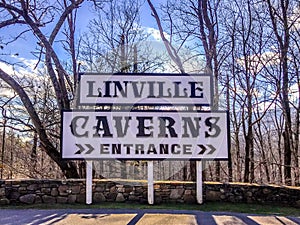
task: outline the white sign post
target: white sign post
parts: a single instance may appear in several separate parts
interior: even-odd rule
[[[202,161],[196,161],[196,199],[198,204],[202,204],[203,202],[203,187],[202,183],[203,185],[202,172],[203,170],[202,165]]]
[[[93,164],[91,160],[86,160],[86,204],[91,204],[92,202],[92,178]]]
[[[86,204],[92,204],[92,160],[116,159],[125,160],[148,160],[148,204],[154,204],[154,185],[153,160],[196,160],[196,171],[197,175],[196,186],[197,200],[198,204],[203,204],[202,185],[202,160],[228,160],[229,142],[229,128],[228,111],[198,111],[199,107],[210,107],[212,103],[212,77],[206,74],[191,76],[187,74],[118,74],[114,75],[108,74],[97,75],[93,74],[85,74],[80,77],[78,104],[85,106],[113,106],[120,107],[121,111],[85,110],[62,111],[62,138],[61,145],[62,159],[86,159]],[[176,111],[179,107],[182,111]]]
[[[153,165],[153,161],[148,161],[147,164],[147,168],[148,174],[147,179],[148,177],[148,202],[150,205],[154,204],[154,179],[153,172],[154,168]]]

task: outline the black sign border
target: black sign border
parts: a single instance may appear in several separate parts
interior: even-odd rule
[[[78,89],[77,94],[81,94],[81,88],[80,81],[82,76],[87,75],[101,76],[102,75],[109,75],[136,76],[147,76],[151,77],[164,76],[178,77],[183,76],[191,76],[189,77],[198,76],[205,76],[210,78],[210,84],[211,82],[210,88],[212,95],[211,93],[210,100],[210,104],[179,104],[145,104],[141,103],[135,104],[126,104],[128,103],[121,104],[123,103],[118,104],[110,103],[112,104],[106,103],[92,103],[94,104],[86,103],[82,103],[81,104],[79,96],[76,100],[76,105],[79,106],[111,106],[109,107],[116,106],[122,106],[120,107],[129,106],[186,106],[207,107],[211,107],[213,104],[213,92],[214,90],[213,77],[211,74],[205,73],[190,74],[186,73],[180,73],[182,74],[176,73],[80,73],[78,77],[78,86],[77,84]],[[157,110],[160,111],[162,110]]]
[[[64,113],[62,112],[103,112],[103,110],[82,109],[67,110],[63,109],[62,111],[61,109],[61,120],[60,133],[61,131],[60,140],[60,156],[63,161],[72,160],[93,160],[97,161],[104,160],[117,160],[122,161],[126,160],[131,161],[141,161],[139,160],[148,161],[160,161],[164,160],[169,161],[212,161],[210,160],[217,161],[228,161],[230,156],[231,139],[230,136],[230,125],[229,110],[221,110],[199,111],[190,111],[188,112],[195,113],[216,113],[214,112],[226,113],[227,133],[228,133],[227,138],[227,144],[228,142],[227,150],[228,148],[227,154],[227,158],[212,158],[198,159],[192,158],[194,159],[173,158],[169,159],[169,158],[120,158],[69,158],[63,158],[62,154],[63,136],[62,137],[63,131],[63,119]],[[120,112],[126,112],[126,110],[120,110]],[[179,113],[183,111],[179,111],[178,111]],[[141,111],[144,112],[146,111]]]

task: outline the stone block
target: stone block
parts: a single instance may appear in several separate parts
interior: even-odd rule
[[[221,200],[220,196],[221,198],[221,192],[217,191],[209,190],[206,192],[206,200],[211,201],[219,201]]]
[[[162,202],[162,197],[160,196],[155,196],[154,199],[154,204],[161,204]]]
[[[107,201],[111,201],[109,202],[115,201],[116,197],[118,193],[107,193],[105,196]]]
[[[149,192],[145,191],[142,193],[142,197],[147,199],[148,197],[148,193]]]
[[[137,202],[139,201],[139,197],[132,195],[131,194],[128,198],[128,201]]]
[[[192,190],[185,190],[184,193],[184,195],[191,195],[192,194]]]
[[[184,202],[188,204],[192,204],[196,202],[196,200],[194,196],[190,195],[184,195],[183,198]]]
[[[116,197],[116,200],[114,201],[119,202],[125,202],[125,199],[122,193],[118,193]]]
[[[76,186],[71,186],[70,189],[72,194],[79,194],[81,189],[82,188],[78,185]]]
[[[154,189],[156,190],[160,189],[160,185],[158,184],[154,184]]]
[[[145,190],[141,187],[140,188],[136,187],[135,192],[135,194],[141,195],[141,193],[142,195]],[[146,188],[146,190],[147,190],[147,189]]]
[[[53,188],[58,188],[59,186],[60,185],[56,182],[54,183],[50,183],[50,187]]]
[[[225,194],[221,194],[220,198],[221,200],[225,200],[227,198]]]
[[[57,199],[57,203],[64,204],[68,202],[68,197],[64,197],[58,196]]]
[[[10,200],[11,199],[12,201],[12,199],[16,200],[20,197],[20,193],[17,191],[13,191],[11,192],[10,192],[8,196]]]
[[[79,194],[78,196],[77,194],[76,202],[81,203],[86,203],[86,195],[84,194]]]
[[[220,188],[220,192],[222,193],[226,193],[226,190],[222,188]]]
[[[262,192],[263,192],[264,196],[265,195],[271,194],[272,190],[268,189],[269,188],[264,188]]]
[[[19,186],[18,192],[21,194],[27,194],[27,188],[22,186],[20,188]],[[1,192],[0,194],[1,196]]]
[[[5,198],[1,198],[0,201],[0,205],[9,205],[10,203],[9,199]]]
[[[76,195],[68,195],[68,199],[67,202],[73,204],[71,203],[75,203],[77,198]]]
[[[170,195],[170,199],[180,199],[182,196],[184,192],[184,189],[183,188],[179,189],[175,188],[177,189],[172,189]]]
[[[96,192],[104,192],[105,190],[105,186],[96,186],[95,189]]]
[[[122,193],[124,193],[125,192],[125,188],[123,187],[117,187],[117,192]]]
[[[40,196],[36,196],[34,204],[41,204],[42,202],[42,198]]]
[[[0,196],[5,196],[5,188],[0,188]]]
[[[109,188],[115,187],[115,183],[113,182],[107,182],[106,185],[106,189],[111,189]]]
[[[58,192],[57,188],[52,188],[51,192],[51,196],[55,197],[58,196],[59,192]]]
[[[56,202],[56,198],[52,196],[45,195],[41,197],[43,198],[42,199],[43,203],[50,204],[55,204]]]
[[[49,188],[50,187],[50,183],[43,181],[46,182],[42,184],[41,187],[44,188]]]
[[[35,191],[40,187],[36,184],[32,184],[28,186],[27,189],[27,190],[31,191]]]
[[[133,191],[133,187],[125,187],[125,193],[131,193]]]
[[[106,199],[104,195],[102,194],[104,193],[94,193],[93,198],[93,202],[98,203],[107,201],[106,200]]]
[[[59,195],[64,196],[68,195],[69,187],[65,185],[62,185],[61,187],[60,185],[58,189]]]
[[[48,188],[41,188],[41,192],[45,194],[50,194],[51,193],[51,189],[47,187]]]
[[[246,194],[247,197],[252,197],[253,195],[254,194],[250,191],[247,191]]]
[[[19,198],[20,202],[22,203],[29,204],[33,204],[35,201],[36,195],[34,194],[26,194],[28,195],[24,195]]]
[[[109,192],[112,193],[117,193],[117,189],[116,186],[114,186],[110,188]]]

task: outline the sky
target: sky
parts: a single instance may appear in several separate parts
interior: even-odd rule
[[[1,54],[1,53],[5,54],[7,59],[11,62],[15,62],[18,58],[23,59],[31,60],[38,59],[31,53],[37,49],[35,49],[38,41],[29,31],[28,34],[22,35],[22,37],[6,46],[1,44],[5,48],[2,50],[0,50],[1,57],[5,57]],[[95,15],[91,8],[91,2],[85,1],[78,11],[77,17],[76,34],[80,35],[87,31],[87,26],[89,22]],[[148,32],[152,34],[152,39],[157,41],[161,40],[159,35],[154,17],[151,16],[151,12],[149,7],[146,1],[145,1],[141,9],[141,26]],[[25,25],[15,25],[8,28],[4,28],[0,35],[0,41],[2,37],[13,37],[17,35],[20,30],[24,30]],[[64,57],[64,50],[60,47],[55,49],[58,55]],[[154,5],[158,7],[158,5],[164,0],[152,0]],[[43,29],[44,34],[49,34],[51,30]]]
[[[38,44],[38,40],[29,29],[29,26],[18,24],[1,29],[0,38],[0,45],[5,48],[0,49],[0,65],[2,69],[8,72],[14,69],[9,65],[14,64],[19,66],[13,68],[20,70],[20,65],[27,69],[31,73],[36,72],[32,69],[38,64],[41,68],[43,65],[38,59],[39,53],[41,48]],[[157,28],[156,20],[151,14],[151,10],[146,0],[139,0],[144,2],[141,7],[140,18],[140,25],[150,36],[147,41],[147,44],[150,44],[154,53],[159,54],[168,55],[165,47],[161,39],[159,31]],[[78,40],[81,35],[88,31],[88,25],[91,20],[97,16],[95,12],[93,2],[86,0],[79,8],[77,12],[76,29],[76,39]],[[59,58],[64,62],[70,61],[70,54],[66,52],[61,43],[57,42],[61,40],[65,40],[65,36],[62,35],[63,27],[62,28],[54,43],[54,49]],[[197,59],[195,63],[185,62],[185,67],[186,71],[195,73],[195,69],[202,61]],[[28,32],[24,34],[17,40],[12,42],[7,45],[1,43],[1,38],[3,37],[12,39],[17,36],[27,28]],[[44,28],[40,28],[45,36],[50,36],[50,35],[55,24],[54,22],[50,24],[47,24]],[[165,3],[165,0],[152,0],[152,3],[160,15],[160,8],[161,4]],[[164,65],[163,72],[174,72],[174,65],[170,63]],[[186,57],[189,53],[189,50],[185,51],[181,47],[181,52],[183,52]],[[169,35],[165,33],[165,37],[169,39]],[[196,72],[200,71],[198,68]]]
[[[3,60],[15,63],[16,62],[21,62],[26,68],[26,72],[34,73],[33,69],[36,65],[37,59],[32,53],[35,49],[38,41],[29,31],[28,35],[25,35],[21,38],[9,44],[9,46],[2,46],[5,48],[0,51],[0,67],[10,73],[13,73],[13,68],[7,64],[1,62]],[[151,16],[151,11],[146,0],[142,6],[141,13],[141,26],[152,35],[152,40],[160,42],[162,50],[165,50],[160,38],[160,37],[155,20],[153,16]],[[92,4],[86,0],[82,6],[78,11],[77,20],[77,35],[84,33],[90,20],[95,16],[91,9],[87,6]],[[25,26],[16,25],[8,28],[1,29],[0,38],[0,43],[2,47],[1,40],[1,36],[9,37],[13,37],[21,31],[19,30]],[[55,49],[59,57],[63,58],[67,56],[65,54],[61,47]],[[157,9],[160,4],[165,2],[165,0],[152,0],[152,2]],[[295,101],[298,100],[297,92],[297,88],[296,83],[290,90],[295,93]],[[25,67],[18,71],[23,74],[25,73]],[[44,29],[45,34],[50,33],[50,30]]]
[[[38,61],[37,54],[35,56],[32,52],[38,52],[36,48],[39,47],[37,38],[30,31],[24,34],[18,39],[6,45],[1,42],[2,36],[6,40],[11,39],[19,35],[19,33],[29,28],[24,25],[14,25],[12,26],[1,28],[0,38],[0,44],[4,49],[0,49],[0,68],[10,74],[14,74],[18,76],[21,76],[25,74],[31,74],[33,75],[38,72],[35,69]],[[150,41],[152,42],[153,48],[158,49],[161,51],[165,50],[159,32],[156,28],[157,27],[156,22],[153,16],[151,16],[151,11],[146,0],[141,8],[141,25],[151,36]],[[92,3],[86,0],[82,5],[77,12],[77,16],[76,31],[77,37],[88,31],[87,27],[91,19],[95,18],[96,14],[91,8]],[[67,60],[71,56],[66,53],[61,44],[55,46],[55,50],[60,59]],[[41,28],[43,33],[49,36],[52,29],[47,26],[45,28]],[[164,0],[152,0],[152,2],[158,9],[160,4],[164,2]],[[39,66],[43,66],[41,63]],[[59,40],[59,35],[57,39]]]

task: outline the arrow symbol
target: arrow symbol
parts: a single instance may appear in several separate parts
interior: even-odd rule
[[[79,149],[74,153],[77,154],[81,154],[85,151],[85,147],[83,145],[79,144],[75,144]],[[84,153],[87,154],[91,154],[92,151],[94,151],[94,147],[93,146],[89,144],[85,144],[85,146],[89,149]]]
[[[76,154],[80,154],[85,150],[83,146],[80,144],[74,144],[80,149],[74,153]]]
[[[213,154],[216,150],[216,148],[212,145],[208,144],[210,145],[206,145],[212,150],[207,154]]]
[[[216,149],[213,145],[209,144],[205,145],[199,144],[198,147],[202,150],[197,154],[199,155],[203,155],[207,150],[211,150],[206,154],[209,155],[213,154],[216,150]]]
[[[84,154],[91,154],[91,153],[94,149],[92,145],[88,144],[85,145],[90,149]]]
[[[199,145],[197,146],[201,148],[201,151],[197,154],[201,155],[199,154],[204,154],[206,150],[206,149],[205,145]]]

